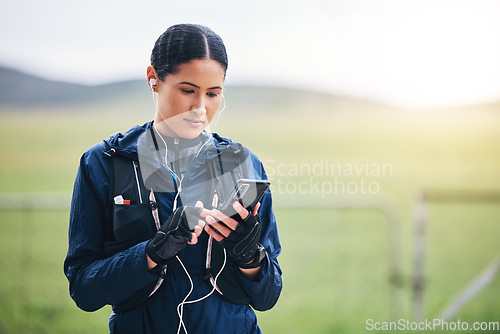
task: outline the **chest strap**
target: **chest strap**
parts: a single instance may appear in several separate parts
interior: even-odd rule
[[[155,225],[158,231],[160,229],[161,225],[159,217],[158,206],[153,190],[151,189],[149,197],[150,203],[151,203],[152,213],[155,223]],[[152,296],[159,288],[162,284],[164,280],[164,276],[166,275],[167,271],[167,264],[165,264],[162,269],[161,277],[159,279],[152,291],[149,295],[148,298]]]

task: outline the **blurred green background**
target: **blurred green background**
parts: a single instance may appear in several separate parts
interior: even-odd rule
[[[432,319],[439,316],[446,306],[500,254],[500,204],[495,194],[500,191],[500,103],[416,112],[410,112],[355,99],[288,89],[245,87],[226,88],[227,107],[214,131],[242,143],[257,153],[268,169],[275,201],[275,208],[283,251],[279,259],[283,272],[284,288],[278,304],[270,311],[257,314],[264,333],[367,333],[365,320],[386,321],[401,319],[415,320],[414,294],[416,222],[419,214],[425,214],[422,318]],[[74,179],[81,154],[89,147],[115,132],[122,132],[152,119],[154,108],[146,85],[133,83],[129,91],[110,84],[101,98],[88,91],[77,99],[55,103],[35,101],[0,106],[0,232],[0,333],[93,333],[106,331],[110,306],[90,314],[79,310],[70,298],[62,267],[67,247],[68,209]],[[500,279],[497,277],[448,321],[500,321]],[[423,212],[418,210],[417,200],[421,194],[427,195]],[[317,185],[334,188],[326,194],[321,194]],[[370,191],[362,191],[362,184],[371,186]],[[447,199],[461,194],[469,198]]]

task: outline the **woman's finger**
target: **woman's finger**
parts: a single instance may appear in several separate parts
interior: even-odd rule
[[[262,203],[258,202],[255,207],[253,211],[253,215],[256,216],[261,205],[261,204]]]
[[[208,216],[206,219],[207,223],[211,227],[217,231],[222,237],[228,237],[232,231],[230,228],[218,221],[214,218],[212,216]]]
[[[200,236],[203,231],[203,227],[205,226],[205,222],[202,220],[200,220],[198,224],[195,227],[193,232],[192,233],[192,239],[187,243],[191,244],[196,244],[199,236]]]
[[[197,201],[195,205],[195,207],[201,207],[203,208],[200,213],[200,217],[204,217],[203,218],[209,215],[210,213],[210,211],[203,207],[203,203],[201,201]]]
[[[210,211],[210,216],[216,220],[220,221],[232,230],[235,230],[238,224],[238,222],[231,218],[227,216],[223,213],[215,209]],[[208,220],[207,223],[209,223]]]
[[[210,226],[208,225],[206,226],[205,226],[204,230],[218,242],[222,241],[225,238],[220,233]]]
[[[196,244],[198,240],[198,238],[195,232],[192,232],[192,237],[190,241],[188,241],[188,244]]]
[[[245,220],[248,216],[250,214],[247,209],[244,208],[239,202],[235,201],[234,203],[233,201],[233,207],[243,220]]]

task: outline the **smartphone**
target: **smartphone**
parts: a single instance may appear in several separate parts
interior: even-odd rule
[[[266,180],[244,179],[240,179],[235,186],[229,195],[225,200],[219,210],[228,216],[232,216],[237,214],[232,205],[236,201],[240,202],[250,213],[253,209],[262,198],[269,187],[270,186],[270,182]]]

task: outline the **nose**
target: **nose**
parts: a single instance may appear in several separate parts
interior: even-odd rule
[[[207,110],[206,109],[206,102],[203,97],[201,97],[196,100],[196,101],[191,107],[190,112],[194,113],[196,116],[200,116],[206,114]]]
[[[194,108],[189,111],[197,116],[200,116],[206,114],[206,109],[203,105],[203,107]]]

